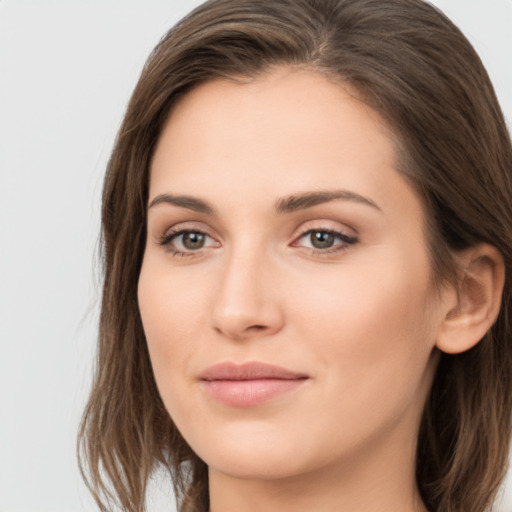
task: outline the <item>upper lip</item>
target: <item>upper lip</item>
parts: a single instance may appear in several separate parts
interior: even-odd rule
[[[279,366],[258,362],[249,362],[242,364],[238,364],[231,362],[222,362],[207,369],[199,375],[199,379],[207,381],[226,380],[246,380],[269,379],[295,380],[308,378],[307,374],[300,372],[296,372]]]

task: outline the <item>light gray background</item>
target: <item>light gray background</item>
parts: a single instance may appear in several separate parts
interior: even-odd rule
[[[196,0],[87,0],[0,0],[0,512],[72,512],[96,510],[80,479],[75,458],[75,440],[78,421],[89,386],[97,317],[99,289],[93,264],[98,232],[101,183],[106,161],[129,96],[146,57],[166,30],[200,2]],[[463,30],[478,50],[493,80],[510,126],[512,119],[512,0],[437,0],[433,3],[442,8]],[[150,512],[175,510],[166,485],[156,485],[151,492]],[[512,512],[512,477],[510,481],[496,512]]]

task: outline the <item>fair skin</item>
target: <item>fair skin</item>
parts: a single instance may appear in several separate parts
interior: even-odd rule
[[[281,68],[244,84],[218,80],[199,86],[177,103],[161,134],[151,166],[147,242],[139,283],[139,304],[155,378],[165,406],[184,438],[209,467],[211,512],[259,511],[392,512],[426,511],[417,492],[414,475],[416,441],[421,414],[436,368],[439,344],[453,353],[468,348],[468,337],[456,345],[457,294],[449,287],[435,293],[424,233],[424,214],[417,194],[397,171],[392,134],[378,115],[339,86],[312,72]],[[295,376],[289,380],[248,378],[242,383],[220,378],[218,387],[203,377],[217,363],[241,364],[258,362],[283,368]],[[466,287],[482,297],[478,278]],[[482,274],[493,276],[492,266],[483,264]],[[308,195],[304,202],[289,198]],[[471,253],[467,265],[478,259]]]

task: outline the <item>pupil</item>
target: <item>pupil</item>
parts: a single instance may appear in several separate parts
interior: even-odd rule
[[[311,233],[311,242],[314,247],[318,249],[323,249],[332,247],[334,242],[334,237],[333,233],[316,231]]]
[[[203,247],[204,243],[204,235],[200,233],[185,233],[183,236],[183,244],[185,248],[190,249],[198,249]]]

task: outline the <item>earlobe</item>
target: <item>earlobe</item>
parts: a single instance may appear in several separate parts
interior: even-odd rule
[[[499,251],[493,246],[486,244],[480,244],[456,256],[457,263],[460,269],[459,279],[454,302],[447,310],[437,335],[436,344],[441,351],[452,354],[464,352],[477,344],[485,335],[497,319],[501,305],[501,300],[505,277],[504,261]]]

